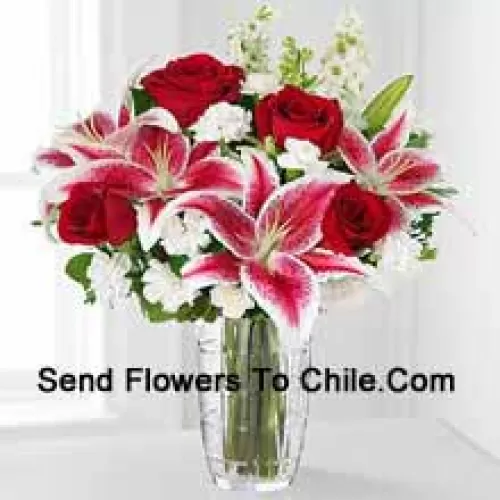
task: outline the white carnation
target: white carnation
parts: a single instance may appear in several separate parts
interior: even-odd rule
[[[192,128],[195,134],[197,141],[218,141],[223,140],[227,142],[232,141],[240,141],[251,132],[251,123],[252,117],[250,112],[237,105],[232,105],[226,102],[222,102],[209,107]]]
[[[188,285],[185,280],[181,279],[172,272],[168,264],[163,264],[158,261],[151,261],[149,269],[144,273],[143,278],[144,287],[143,292],[145,299],[154,304],[159,302],[166,311],[175,312],[183,303],[192,303],[195,297],[197,292]]]
[[[241,287],[234,285],[218,285],[211,290],[210,294],[213,305],[222,309],[223,316],[233,319],[237,319],[242,317],[246,310],[253,308],[255,304],[253,300]]]
[[[168,218],[163,225],[161,229],[162,245],[168,254],[194,256],[198,254],[200,249],[206,247],[210,242],[210,238],[207,229],[207,225],[204,217],[192,211],[187,211],[182,219],[180,216],[173,216]]]
[[[285,146],[286,152],[278,156],[278,163],[282,168],[289,169],[299,169],[303,170],[307,173],[312,175],[317,174],[324,173],[327,168],[328,162],[320,160],[321,152],[317,146],[308,141],[291,138],[285,140]]]
[[[119,253],[113,254],[111,257],[106,254],[101,252],[94,255],[88,272],[88,276],[92,283],[92,287],[96,293],[97,297],[101,300],[109,303],[111,307],[128,296],[130,289],[130,281],[126,278],[126,274],[130,272],[132,265],[130,259],[127,255]]]

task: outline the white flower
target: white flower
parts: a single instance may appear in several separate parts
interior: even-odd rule
[[[421,250],[421,246],[416,240],[412,238],[405,232],[400,232],[391,234],[385,238],[378,251],[381,256],[378,266],[382,271],[395,271],[401,273],[411,273],[417,268],[419,263],[418,258]]]
[[[378,245],[377,252],[381,257],[378,263],[376,271],[368,278],[367,282],[375,289],[386,293],[390,293],[396,289],[402,282],[403,278],[407,278],[414,274],[421,268],[421,264],[418,259],[421,249],[421,245],[406,233],[402,231],[388,236]]]
[[[144,274],[142,280],[145,285],[143,291],[144,297],[153,304],[160,303],[166,311],[175,312],[183,303],[191,303],[196,296],[197,292],[190,287],[187,283],[172,272],[168,264],[163,264],[158,261],[150,261],[150,267]]]
[[[250,112],[237,105],[232,105],[226,102],[222,102],[209,107],[192,128],[196,136],[196,141],[215,141],[224,140],[228,142],[242,140],[251,130],[251,123],[252,117]]]
[[[247,309],[252,309],[255,305],[253,300],[241,287],[234,285],[218,285],[211,290],[210,294],[213,305],[222,309],[223,316],[233,319],[241,318]]]
[[[88,272],[88,276],[92,283],[92,287],[100,300],[104,301],[109,303],[111,307],[126,297],[130,291],[130,282],[125,276],[131,269],[132,265],[130,259],[127,255],[119,253],[113,254],[111,257],[104,253],[100,252],[93,256]]]
[[[161,229],[162,245],[168,254],[194,256],[199,253],[200,248],[206,247],[210,242],[210,238],[207,232],[207,227],[205,219],[197,213],[192,211],[186,211],[183,218],[175,215],[167,218]]]
[[[363,93],[366,77],[370,68],[370,59],[367,49],[363,23],[353,8],[348,8],[343,11],[336,25],[332,42],[321,59],[320,82],[318,92],[323,95],[335,97],[339,97],[343,103],[343,110],[347,112],[349,119],[351,114],[355,114]]]
[[[291,138],[285,140],[285,148],[287,152],[281,154],[278,158],[278,163],[282,168],[299,169],[303,170],[307,173],[312,175],[325,172],[328,164],[328,162],[320,160],[321,151],[317,146],[308,141]]]
[[[278,79],[274,74],[270,73],[248,73],[242,90],[243,93],[264,95],[269,94],[274,92],[278,89],[279,85]]]

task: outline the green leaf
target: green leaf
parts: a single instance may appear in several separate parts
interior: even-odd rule
[[[169,265],[173,273],[177,275],[179,278],[181,275],[181,270],[182,268],[186,263],[189,259],[186,255],[169,255],[168,258]]]
[[[437,249],[428,245],[423,245],[421,252],[418,258],[419,258],[420,261],[428,261],[435,260],[437,257]]]
[[[363,112],[363,117],[368,127],[366,131],[369,137],[373,136],[383,128],[391,116],[394,110],[404,97],[411,85],[413,80],[413,75],[405,75],[388,84],[382,91],[377,94],[367,106]]]
[[[131,90],[133,102],[134,112],[135,116],[142,114],[147,111],[156,106],[154,99],[143,89],[132,88]]]
[[[155,303],[153,304],[149,302],[140,294],[138,294],[140,304],[142,312],[146,319],[152,323],[162,323],[173,320],[177,320],[177,312],[169,312],[165,311],[160,303]]]
[[[90,279],[88,277],[88,270],[92,261],[93,255],[92,253],[82,253],[72,257],[66,265],[65,269],[65,273],[74,281],[79,284],[83,286],[84,290],[88,291],[90,289],[91,283]]]

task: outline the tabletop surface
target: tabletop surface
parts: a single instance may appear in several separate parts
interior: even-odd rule
[[[383,500],[498,500],[500,496],[500,464],[470,444],[442,423],[433,421],[380,419],[310,426],[300,472],[292,489],[271,496],[276,499],[299,500]],[[204,466],[199,432],[184,431],[173,434],[154,434],[63,439],[45,446],[43,442],[19,441],[0,445],[0,500],[140,500],[243,499],[256,497],[247,493],[220,492],[211,485]]]

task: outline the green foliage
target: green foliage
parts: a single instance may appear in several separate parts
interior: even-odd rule
[[[459,191],[453,187],[449,186],[443,187],[439,187],[435,186],[435,187],[426,188],[430,193],[442,198],[451,198],[459,194]]]
[[[90,289],[91,282],[88,276],[88,270],[90,266],[92,261],[93,255],[92,253],[82,253],[72,257],[67,263],[65,268],[65,272],[69,278],[82,286],[86,290]]]
[[[156,106],[154,99],[143,89],[133,88],[131,91],[133,101],[134,115],[136,116],[140,115]]]
[[[410,229],[410,236],[421,244],[421,251],[419,256],[419,260],[424,261],[435,260],[437,256],[437,249],[433,246],[431,242],[433,235],[433,231],[435,220],[440,214],[439,212],[434,212],[430,213],[422,213],[418,218],[411,222]]]
[[[366,252],[359,256],[359,258],[362,263],[376,268],[381,258],[381,256],[372,249],[368,249]]]
[[[371,137],[381,130],[382,130],[396,108],[406,94],[412,83],[413,79],[413,75],[405,75],[391,82],[374,97],[364,110],[362,116],[367,125],[366,134]]]
[[[425,130],[421,130],[417,131],[411,131],[409,139],[406,147],[410,148],[425,149],[429,148],[432,137],[431,133]]]
[[[94,304],[97,299],[95,292],[91,287],[91,281],[88,276],[88,271],[92,261],[93,255],[92,253],[82,253],[72,257],[67,263],[65,268],[65,272],[67,276],[82,287],[85,294],[84,304]]]
[[[182,268],[186,263],[189,259],[188,256],[184,255],[169,255],[167,260],[172,271],[176,276],[181,277],[181,270]]]
[[[279,69],[281,76],[281,82],[284,84],[291,84],[306,89],[312,87],[317,81],[317,75],[309,75],[307,72],[307,65],[313,58],[314,54],[313,50],[307,47],[299,47],[295,38],[288,36],[283,41],[283,50],[279,65]]]

